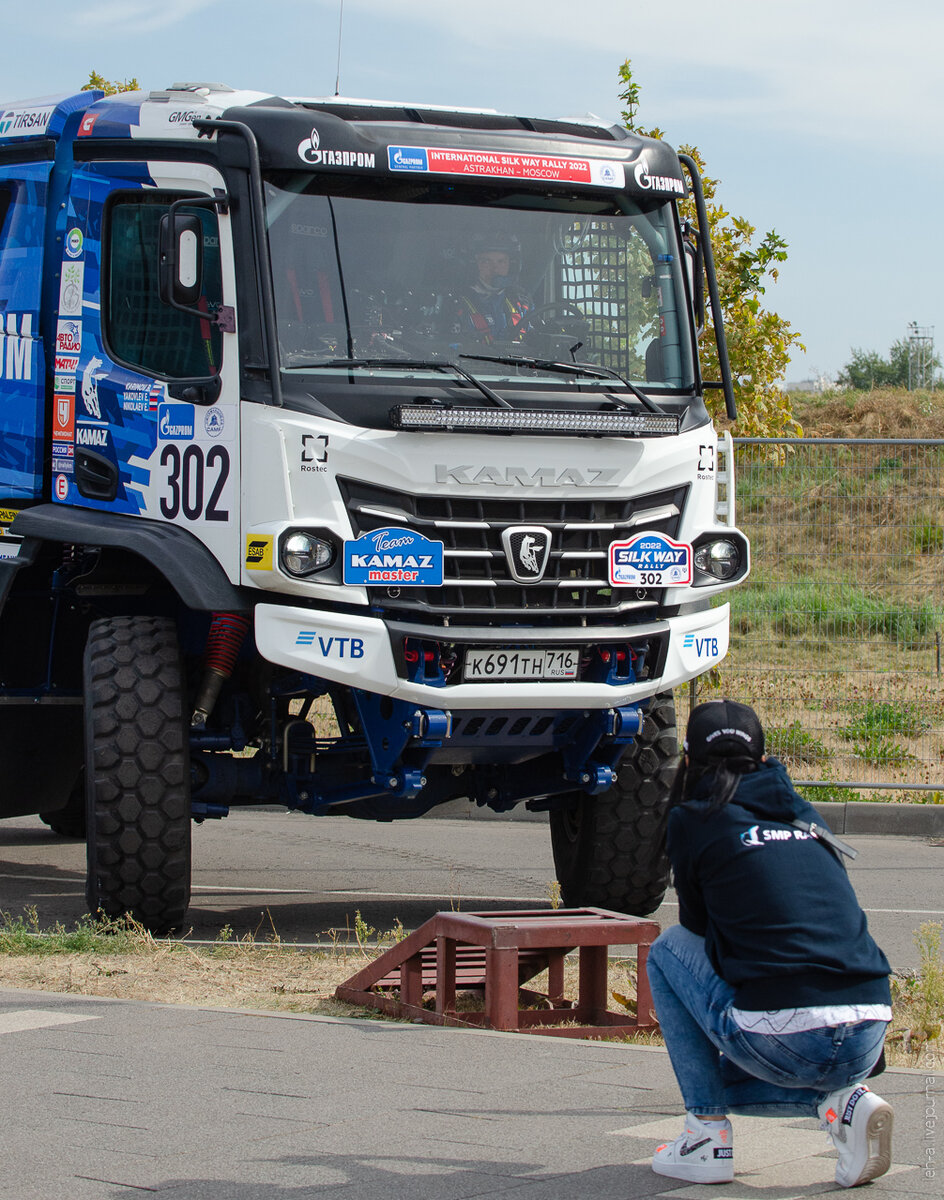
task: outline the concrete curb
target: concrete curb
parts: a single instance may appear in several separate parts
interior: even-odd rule
[[[944,804],[902,804],[861,801],[863,802],[825,802],[814,805],[837,835],[851,834],[896,835],[931,838],[944,836]],[[424,818],[462,820],[530,822],[547,823],[548,813],[534,813],[520,806],[507,813],[496,813],[487,808],[477,806],[466,800],[456,800],[437,807]]]
[[[836,834],[865,834],[900,835],[926,837],[944,837],[944,804],[902,804],[875,802],[824,802],[816,806]]]

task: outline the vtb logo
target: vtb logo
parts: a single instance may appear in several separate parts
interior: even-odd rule
[[[550,554],[551,544],[551,535],[549,530],[543,527],[516,526],[505,529],[502,534],[502,543],[509,570],[514,580],[522,584],[538,583],[543,579]]]

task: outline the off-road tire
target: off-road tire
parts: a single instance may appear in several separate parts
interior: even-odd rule
[[[137,616],[102,619],[91,624],[84,662],[88,873],[86,894],[91,913],[101,910],[110,918],[129,914],[154,934],[165,933],[181,925],[190,901],[191,855],[190,768],[185,709],[184,677],[174,622],[164,618]]]
[[[79,773],[65,806],[57,810],[39,812],[39,817],[57,835],[73,839],[85,839],[87,831],[87,808],[84,770]]]
[[[665,820],[669,791],[678,757],[678,746],[675,709],[671,693],[655,695],[646,713],[643,731],[628,748],[620,763],[616,783],[605,792],[594,796],[574,792],[569,806],[550,811],[552,849],[563,901],[567,907],[595,906],[637,916],[647,916],[659,906],[667,889],[669,869],[664,847]]]

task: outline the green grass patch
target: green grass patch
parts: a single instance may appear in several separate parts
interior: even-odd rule
[[[870,701],[856,706],[853,718],[839,733],[847,741],[873,741],[887,738],[891,735],[916,738],[930,727],[930,723],[914,702],[891,703]]]
[[[796,720],[786,727],[768,726],[765,732],[765,741],[768,752],[780,758],[788,758],[794,762],[811,765],[828,761],[832,756],[832,752],[821,740],[804,728],[800,721]]]
[[[764,586],[748,583],[730,594],[733,628],[740,633],[751,633],[766,625],[777,636],[787,638],[810,636],[832,639],[867,639],[881,636],[902,646],[912,648],[932,642],[936,623],[936,610],[929,600],[912,604],[875,597],[857,588],[841,584],[810,581],[801,583],[783,583]]]
[[[857,790],[829,783],[816,787],[797,785],[797,791],[804,799],[815,806],[820,803],[835,803],[864,802],[869,798],[864,796]]]
[[[48,930],[41,929],[35,907],[31,906],[24,910],[24,915],[12,915],[7,912],[0,913],[0,953],[12,955],[49,955],[65,953],[82,953],[115,954],[146,951],[154,946],[153,940],[146,930],[131,919],[114,920],[84,916],[70,929],[57,922]]]

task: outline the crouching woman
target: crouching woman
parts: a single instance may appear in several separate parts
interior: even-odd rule
[[[656,1150],[652,1162],[655,1173],[692,1182],[728,1182],[734,1177],[735,1151],[728,1113],[775,1117],[819,1116],[839,1154],[835,1178],[840,1187],[853,1187],[880,1176],[890,1167],[892,1108],[862,1083],[880,1060],[890,1010],[889,961],[871,937],[842,860],[852,850],[831,835],[814,808],[796,793],[782,764],[764,754],[764,732],[753,709],[725,699],[693,708],[668,814],[667,845],[678,897],[680,925],[666,929],[650,949],[648,971],[656,1012],[687,1111],[683,1134]]]

